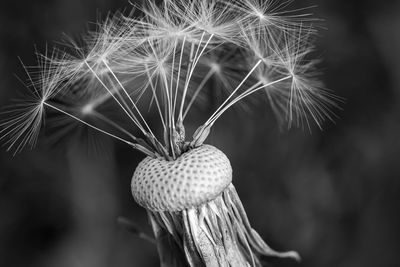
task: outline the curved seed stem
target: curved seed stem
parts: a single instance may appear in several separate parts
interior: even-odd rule
[[[64,114],[81,123],[93,129],[109,136],[113,138],[123,142],[127,144],[132,146],[136,146],[137,145],[133,143],[115,135],[110,133],[95,126],[73,115],[47,102],[43,102],[43,104],[59,112]]]
[[[209,118],[204,125],[209,125],[216,115],[220,113],[220,111],[228,102],[232,97],[240,88],[250,76],[262,62],[262,60],[259,60],[246,76],[241,82],[229,96]]]

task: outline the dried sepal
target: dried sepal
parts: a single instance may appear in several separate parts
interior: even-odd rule
[[[159,241],[158,246],[161,262],[185,264],[193,267],[202,266],[253,266],[257,267],[262,266],[260,256],[269,256],[285,258],[291,258],[298,261],[300,258],[297,252],[292,251],[286,252],[278,252],[270,248],[250,225],[245,211],[232,183],[222,194],[213,200],[201,206],[179,212],[149,212],[149,217],[152,224],[156,236]],[[174,266],[168,264],[164,266]]]

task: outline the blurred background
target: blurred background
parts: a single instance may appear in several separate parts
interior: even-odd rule
[[[316,16],[325,20],[326,30],[321,31],[317,46],[323,61],[321,67],[325,84],[338,95],[346,99],[335,123],[325,123],[323,131],[314,128],[312,133],[299,129],[283,130],[279,128],[269,109],[260,106],[254,113],[239,116],[233,113],[225,117],[211,135],[209,141],[226,152],[234,168],[234,181],[253,225],[273,248],[298,250],[304,260],[299,264],[284,260],[271,260],[271,266],[327,267],[356,266],[399,266],[400,234],[400,1],[344,0],[295,1],[300,6],[318,5],[313,10]],[[69,142],[63,145],[50,145],[43,136],[34,151],[27,150],[14,157],[3,148],[0,153],[0,266],[49,267],[57,266],[74,267],[97,267],[158,266],[157,250],[154,245],[133,235],[117,223],[117,217],[123,216],[133,221],[146,233],[150,233],[145,211],[134,202],[130,193],[130,180],[135,167],[143,156],[122,144],[105,139],[103,143],[106,153],[93,153],[78,143]],[[35,65],[35,44],[41,51],[47,44],[51,47],[61,40],[64,33],[72,37],[77,36],[86,28],[88,22],[96,21],[102,15],[129,7],[128,0],[54,0],[14,1],[4,0],[0,5],[0,106],[4,106],[24,88],[15,76],[24,76],[18,57],[27,65]]]

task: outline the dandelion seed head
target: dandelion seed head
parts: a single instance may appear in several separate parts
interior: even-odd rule
[[[295,14],[305,9],[286,11],[291,1],[263,0],[165,0],[161,5],[149,0],[139,9],[141,16],[125,15],[118,12],[95,24],[95,30],[88,31],[79,42],[71,40],[64,51],[58,50],[48,51],[38,58],[39,67],[27,68],[30,99],[15,107],[5,121],[0,122],[0,138],[11,149],[19,151],[26,146],[33,146],[37,141],[45,116],[45,109],[50,111],[48,115],[51,126],[58,129],[56,137],[75,136],[80,139],[88,136],[87,143],[95,143],[90,133],[95,131],[125,143],[148,156],[138,167],[132,179],[132,192],[137,202],[148,210],[161,253],[165,250],[183,255],[182,266],[191,265],[215,266],[220,265],[245,266],[261,266],[258,255],[299,258],[296,252],[277,252],[268,247],[250,225],[231,181],[232,171],[229,161],[221,151],[204,144],[217,120],[232,107],[245,105],[247,99],[260,99],[259,94],[264,93],[270,107],[280,121],[286,121],[289,125],[305,125],[310,128],[311,119],[320,127],[323,121],[335,117],[330,108],[335,106],[336,99],[317,78],[317,62],[313,58],[312,38],[316,31],[307,14]],[[206,121],[201,123],[190,138],[185,129],[192,106],[201,103],[201,99],[212,108],[216,105]],[[156,122],[146,120],[148,111],[156,111],[160,131],[154,131]],[[140,133],[140,139],[132,133],[133,128]],[[215,254],[216,244],[222,244]]]

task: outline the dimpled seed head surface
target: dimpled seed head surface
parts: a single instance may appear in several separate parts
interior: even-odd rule
[[[210,145],[202,145],[183,154],[174,161],[168,161],[162,158],[155,158],[147,157],[139,164],[134,173],[131,184],[133,196],[137,203],[146,208],[152,211],[158,212],[163,211],[179,211],[199,206],[217,197],[232,181],[232,169],[229,160],[223,152]]]

